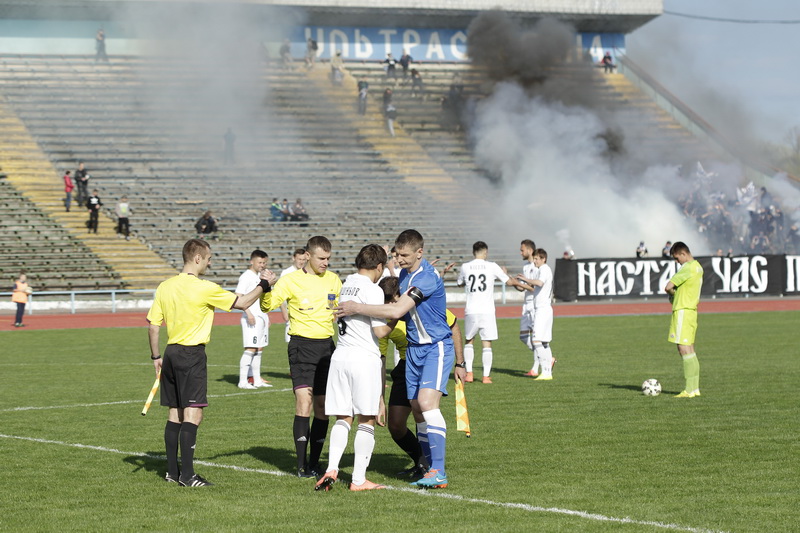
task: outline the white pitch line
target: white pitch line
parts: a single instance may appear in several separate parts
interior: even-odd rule
[[[43,410],[60,409],[79,408],[131,404],[144,402],[138,399],[132,400],[93,403],[45,406],[28,406],[0,409],[0,412],[9,412],[26,411]],[[293,391],[290,387],[285,389],[271,389],[252,392],[246,392],[215,395],[208,395],[207,398],[221,398],[260,394],[268,393]]]
[[[627,517],[622,518],[587,512],[553,507],[549,508],[520,503],[503,502],[467,497],[450,493],[429,491],[404,487],[387,486],[388,489],[422,496],[439,498],[468,503],[472,503],[510,509],[515,509],[532,513],[546,513],[566,515],[596,521],[646,526],[675,531],[684,531],[694,533],[723,533],[703,528],[698,528],[663,522],[638,520]],[[0,438],[11,439],[46,444],[50,444],[117,454],[150,458],[151,459],[166,460],[166,457],[139,452],[131,452],[99,446],[13,435],[0,434]],[[281,471],[251,468],[199,460],[194,460],[195,464],[243,472],[256,473],[278,476],[290,476],[291,474]]]

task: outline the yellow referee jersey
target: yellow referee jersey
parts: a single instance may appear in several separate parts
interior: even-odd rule
[[[379,349],[382,356],[387,356],[389,340],[393,342],[399,353],[399,357],[401,360],[405,359],[408,343],[406,336],[406,325],[404,321],[399,320],[389,336],[379,339]],[[446,318],[448,325],[452,328],[458,319],[448,308],[446,311]]]
[[[158,286],[153,303],[147,315],[147,319],[151,324],[160,326],[165,321],[168,331],[168,343],[189,346],[209,343],[215,307],[229,312],[237,298],[234,293],[224,290],[217,284],[186,273],[182,273],[163,282]]]
[[[301,269],[281,277],[270,292],[261,296],[261,310],[266,312],[276,309],[286,300],[290,323],[289,334],[312,339],[331,338],[334,334],[333,310],[329,307],[329,294],[334,295],[333,299],[338,301],[342,283],[338,276],[331,271],[327,271],[322,275],[316,275],[311,271],[307,272]]]

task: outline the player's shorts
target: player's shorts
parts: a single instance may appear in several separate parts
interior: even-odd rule
[[[673,311],[669,332],[668,341],[680,345],[690,345],[694,344],[697,327],[697,311],[690,309],[680,309]]]
[[[390,374],[392,381],[388,405],[393,406],[412,407],[408,399],[405,374],[406,370],[406,363],[405,359],[400,359],[393,369]]]
[[[520,331],[531,331],[533,327],[534,308],[532,304],[527,304],[522,306],[522,313],[520,323]]]
[[[351,416],[356,415],[377,416],[379,409],[379,401],[383,392],[383,385],[381,372],[382,368],[381,358],[367,353],[356,348],[339,348],[334,353],[331,360],[326,389],[325,412],[327,416]]]
[[[464,319],[465,325],[465,338],[468,340],[472,339],[479,334],[482,341],[493,341],[498,339],[496,318],[495,314],[490,314],[466,314]]]
[[[416,399],[421,388],[432,388],[440,391],[447,397],[447,384],[455,357],[453,342],[452,338],[448,338],[433,344],[423,345],[415,345],[409,344],[406,354],[406,386],[408,399]]]
[[[242,313],[241,321],[243,340],[243,346],[246,348],[262,348],[269,345],[269,319],[267,315],[260,315],[254,314],[256,325],[250,326],[247,321],[247,315]]]
[[[553,308],[549,306],[535,308],[533,319],[533,324],[531,338],[533,341],[548,342],[552,341],[553,312]]]
[[[311,339],[299,336],[291,336],[288,348],[288,357],[291,377],[294,389],[309,387],[313,389],[315,395],[324,395],[326,389],[331,356],[335,348],[332,338],[318,339]]]
[[[160,382],[161,393],[160,398],[161,405],[175,408],[198,407],[204,407],[208,405],[207,398],[207,359],[205,351],[205,345],[187,346],[175,344],[168,344],[164,352]]]

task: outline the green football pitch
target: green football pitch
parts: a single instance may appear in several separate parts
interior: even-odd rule
[[[241,335],[239,326],[215,327],[208,350],[210,406],[199,432],[196,470],[217,486],[192,489],[164,483],[163,434],[165,410],[155,403],[146,417],[139,415],[154,378],[148,355],[146,328],[1,332],[0,379],[0,531],[409,531],[797,531],[800,523],[798,405],[797,312],[701,315],[698,342],[703,397],[687,400],[672,397],[683,388],[681,362],[674,347],[665,341],[668,316],[556,318],[552,348],[559,362],[552,382],[537,382],[523,376],[532,358],[517,338],[517,320],[499,320],[500,340],[494,344],[494,385],[467,384],[472,439],[456,431],[453,396],[442,401],[448,425],[447,458],[450,487],[432,492],[417,491],[393,474],[410,464],[385,430],[378,431],[368,478],[389,485],[390,490],[352,494],[340,483],[328,493],[314,493],[312,480],[292,477],[295,461],[291,433],[293,406],[282,326],[273,327],[263,371],[275,388],[250,391],[236,388]],[[647,377],[660,379],[665,392],[654,398],[641,395],[640,385]],[[350,478],[353,431],[350,447],[342,462],[343,478]],[[480,376],[480,355],[476,355],[476,376]]]

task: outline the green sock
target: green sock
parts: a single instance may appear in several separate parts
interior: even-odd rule
[[[685,390],[690,393],[699,389],[699,362],[695,353],[692,353],[682,356],[683,361],[684,373],[686,384]]]

